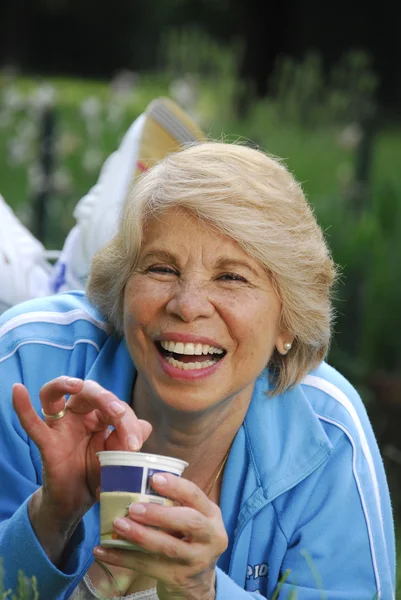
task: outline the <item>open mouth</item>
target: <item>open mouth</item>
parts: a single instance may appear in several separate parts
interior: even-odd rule
[[[198,370],[207,368],[213,366],[224,358],[226,351],[222,348],[201,344],[187,343],[168,341],[156,341],[156,346],[159,352],[165,359],[171,365],[182,370]]]

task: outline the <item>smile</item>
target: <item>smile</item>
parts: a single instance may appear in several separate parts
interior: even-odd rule
[[[190,343],[176,342],[168,340],[164,340],[156,343],[158,350],[170,365],[184,371],[205,369],[213,366],[223,358],[227,351],[222,348],[199,343]]]

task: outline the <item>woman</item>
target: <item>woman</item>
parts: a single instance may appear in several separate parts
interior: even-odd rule
[[[283,165],[256,150],[234,144],[204,143],[169,156],[139,179],[124,207],[119,232],[94,260],[87,293],[64,294],[15,308],[3,317],[0,337],[0,476],[3,481],[0,544],[8,586],[14,586],[18,569],[37,577],[41,599],[64,599],[81,590],[85,598],[97,596],[112,581],[99,565],[106,565],[122,595],[138,598],[223,600],[271,597],[279,584],[283,599],[295,588],[298,599],[385,599],[393,597],[394,551],[392,516],[385,476],[374,436],[362,403],[350,384],[323,361],[329,345],[331,316],[330,291],[336,273],[320,230],[299,186]],[[182,477],[153,477],[154,490],[176,501],[173,507],[131,505],[127,517],[114,522],[115,533],[140,546],[144,552],[99,547],[99,513],[95,494],[100,481],[96,451],[115,448],[137,450],[182,458],[190,464]]]

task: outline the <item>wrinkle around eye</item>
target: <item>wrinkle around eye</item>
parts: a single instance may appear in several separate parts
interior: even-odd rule
[[[154,273],[164,275],[174,275],[179,276],[179,274],[176,270],[171,267],[163,266],[151,266],[145,269],[146,274],[147,273]]]
[[[250,283],[246,278],[238,274],[228,273],[220,275],[219,275],[217,279],[225,281],[230,281],[248,284]]]

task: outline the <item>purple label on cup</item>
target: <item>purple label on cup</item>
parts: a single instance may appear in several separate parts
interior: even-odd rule
[[[163,497],[162,495],[157,493],[154,489],[151,484],[151,479],[154,474],[159,473],[168,473],[168,471],[164,471],[159,469],[155,469],[149,468],[148,471],[146,481],[146,486],[145,493],[148,494]]]
[[[142,494],[142,484],[144,467],[136,466],[103,466],[101,470],[101,492],[107,492],[122,491]]]

